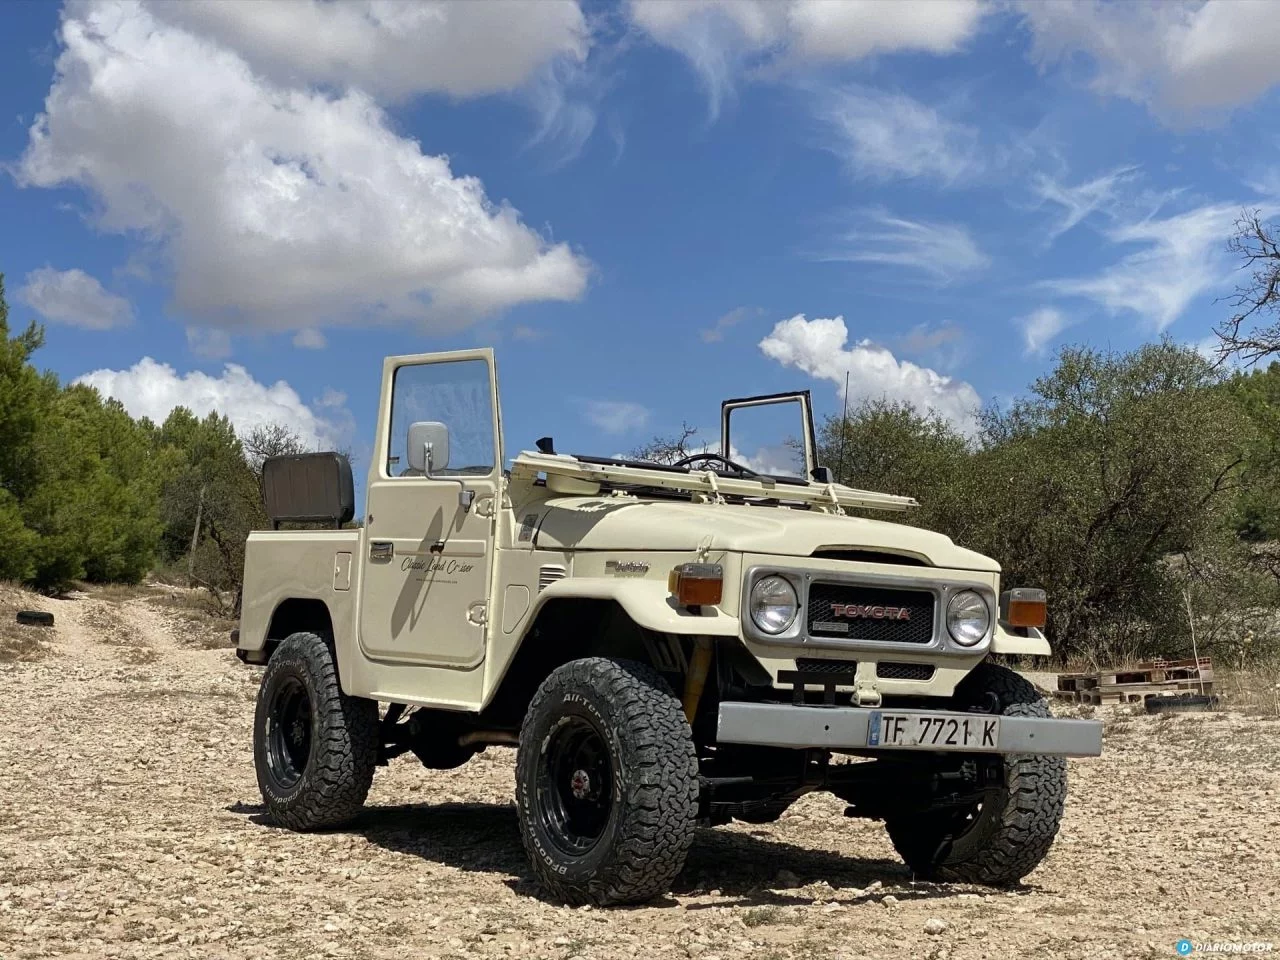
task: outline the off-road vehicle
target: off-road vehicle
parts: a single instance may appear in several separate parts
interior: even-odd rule
[[[492,351],[476,350],[386,359],[362,525],[355,529],[351,467],[335,454],[275,458],[265,465],[263,493],[274,528],[248,538],[238,657],[266,668],[255,712],[254,745],[258,782],[271,819],[299,831],[335,827],[358,816],[377,767],[407,752],[435,771],[455,768],[489,746],[517,746],[515,799],[523,841],[541,884],[564,902],[610,904],[642,901],[664,893],[680,871],[698,825],[772,821],[810,790],[829,790],[848,804],[848,815],[883,820],[896,850],[920,877],[1000,885],[1016,883],[1046,857],[1064,809],[1067,756],[1099,755],[1102,727],[1090,721],[1053,719],[1034,686],[991,656],[1047,656],[1044,593],[1034,589],[1001,590],[997,563],[932,532],[863,515],[912,509],[913,499],[844,487],[817,463],[808,392],[727,401],[721,409],[721,447],[668,464],[557,452],[549,437],[506,462]],[[749,414],[795,413],[796,468],[787,472],[743,464],[734,441]]]

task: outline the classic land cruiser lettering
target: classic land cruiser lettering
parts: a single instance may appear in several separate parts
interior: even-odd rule
[[[472,572],[475,568],[474,564],[455,560],[447,560],[438,558],[416,557],[406,557],[402,562],[401,567],[403,571],[416,571],[428,573],[465,574]]]
[[[386,359],[362,528],[345,528],[356,514],[350,465],[336,454],[277,457],[265,464],[263,491],[273,528],[248,538],[238,656],[264,668],[254,727],[255,766],[269,817],[298,831],[330,827],[353,819],[367,796],[376,767],[407,753],[431,770],[453,769],[488,747],[517,746],[515,798],[524,846],[538,878],[552,895],[570,903],[639,903],[665,891],[681,869],[698,826],[776,820],[799,796],[821,788],[845,801],[847,815],[882,820],[895,847],[919,877],[999,885],[1015,884],[1046,856],[1064,809],[1066,767],[1057,757],[1100,754],[1100,723],[1051,717],[1036,688],[990,655],[1045,656],[1045,595],[1029,587],[1002,592],[999,564],[926,529],[848,515],[910,511],[913,499],[847,487],[818,463],[809,393],[749,397],[722,404],[720,448],[668,463],[557,453],[550,436],[508,461],[504,450],[492,351],[473,350]],[[736,414],[779,404],[797,410],[798,461],[793,474],[766,476],[733,459]],[[837,753],[862,758],[860,763],[829,763]],[[330,529],[295,528],[328,517]]]

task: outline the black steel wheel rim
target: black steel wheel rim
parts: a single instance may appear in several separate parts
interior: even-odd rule
[[[607,739],[591,720],[580,716],[569,716],[561,719],[547,736],[538,773],[536,799],[538,820],[545,834],[560,851],[570,856],[582,856],[594,848],[606,831],[613,813],[613,764]]]
[[[267,717],[267,761],[271,774],[282,789],[289,790],[300,781],[308,765],[311,745],[312,710],[310,696],[304,683],[298,677],[284,677],[272,694]]]

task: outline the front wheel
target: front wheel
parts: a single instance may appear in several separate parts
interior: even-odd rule
[[[885,822],[891,841],[908,866],[921,878],[999,886],[1014,885],[1038,866],[1052,847],[1063,815],[1067,787],[1065,757],[1043,755],[1009,755],[994,759],[995,775],[971,805],[886,817]],[[1005,716],[1049,717],[1047,705],[1030,682],[1002,666],[984,662],[962,681],[955,694],[958,708],[990,704]]]
[[[607,905],[644,902],[665,893],[682,868],[694,836],[698,805],[698,766],[691,731],[679,703],[662,677],[648,666],[630,661],[591,658],[571,662],[557,669],[542,684],[531,702],[522,728],[517,761],[517,804],[522,840],[541,884],[567,903]]]
[[[378,709],[375,701],[345,695],[340,688],[332,651],[321,636],[299,632],[283,640],[269,660],[260,688],[255,716],[254,757],[260,791],[271,819],[282,826],[301,831],[339,826],[353,819],[360,812],[371,786],[378,753]]]

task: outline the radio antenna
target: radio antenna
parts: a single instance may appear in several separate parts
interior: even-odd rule
[[[850,373],[847,369],[844,393],[844,403],[841,424],[841,443],[839,457],[838,469],[843,470],[844,464],[845,449],[847,437],[847,421],[848,413]]]

